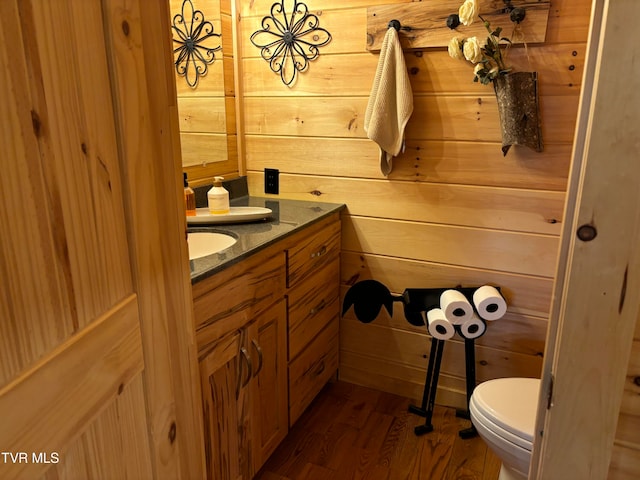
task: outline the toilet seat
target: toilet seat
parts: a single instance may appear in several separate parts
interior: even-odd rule
[[[481,423],[485,429],[490,431],[499,436],[504,440],[528,451],[532,450],[534,428],[540,384],[540,380],[532,378],[502,378],[484,382],[476,387],[472,395],[469,408],[473,411],[476,421]]]
[[[512,448],[525,451],[529,453],[532,451],[532,442],[518,436],[502,428],[494,422],[488,419],[477,409],[472,400],[470,406],[472,421],[477,430],[483,430],[483,434],[492,436],[494,442],[499,442],[505,444],[510,444]]]

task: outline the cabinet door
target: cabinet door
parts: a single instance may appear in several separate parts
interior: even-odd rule
[[[218,480],[237,480],[243,478],[240,472],[239,431],[241,413],[239,400],[242,389],[243,376],[249,373],[248,368],[242,368],[241,348],[243,336],[240,331],[235,331],[218,341],[200,362],[201,383],[202,387],[205,443],[206,473],[207,479]]]
[[[286,306],[284,298],[274,305],[266,312],[250,327],[248,339],[254,373],[251,388],[253,427],[252,435],[253,445],[253,473],[257,472],[274,450],[287,434],[288,424],[287,356],[286,311]]]

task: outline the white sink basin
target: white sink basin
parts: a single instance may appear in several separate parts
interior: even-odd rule
[[[216,232],[192,232],[188,234],[188,241],[189,259],[191,260],[213,254],[221,251],[233,245],[237,242],[236,238],[227,234]]]

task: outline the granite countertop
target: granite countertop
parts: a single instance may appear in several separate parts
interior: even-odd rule
[[[338,204],[244,196],[231,201],[231,206],[242,206],[265,207],[271,209],[273,213],[270,218],[256,222],[238,224],[188,225],[188,232],[207,231],[218,232],[231,234],[238,239],[234,245],[218,253],[196,259],[190,261],[191,282],[194,284],[255,253],[299,230],[343,209],[344,204]]]

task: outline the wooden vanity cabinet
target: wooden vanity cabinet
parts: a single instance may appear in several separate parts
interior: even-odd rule
[[[285,292],[285,257],[283,251],[270,251],[267,259],[259,255],[232,266],[216,275],[193,286],[196,326],[204,418],[205,448],[207,479],[251,479],[287,433],[288,428],[286,307]]]
[[[289,354],[289,425],[293,425],[326,383],[335,373],[338,367],[339,293],[339,261],[341,224],[337,216],[310,228],[294,242],[287,251],[288,336]]]
[[[336,214],[274,244],[213,276],[193,285],[194,307],[203,405],[207,478],[216,479],[250,480],[286,435],[289,425],[293,424],[326,382],[336,373],[338,365],[339,264],[340,216]]]
[[[200,368],[203,403],[207,477],[214,479],[251,479],[287,433],[287,406],[286,347],[286,303],[282,298],[258,318],[240,330],[234,330],[214,344],[209,352],[200,362]]]

